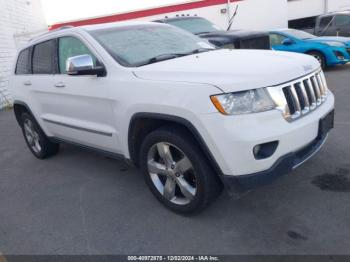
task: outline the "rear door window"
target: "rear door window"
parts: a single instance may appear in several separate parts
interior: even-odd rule
[[[31,50],[32,49],[28,48],[20,52],[19,56],[17,61],[15,74],[22,75],[29,74],[33,73],[31,71],[31,65],[30,61],[31,55]]]
[[[38,44],[34,46],[32,63],[33,71],[34,74],[52,74],[56,73],[57,69],[55,55],[56,57],[56,40],[51,40]]]

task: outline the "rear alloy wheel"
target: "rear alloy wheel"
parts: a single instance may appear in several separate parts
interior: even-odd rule
[[[142,144],[140,155],[140,165],[147,184],[152,192],[157,198],[161,202],[170,209],[178,213],[186,214],[199,212],[218,196],[222,188],[221,182],[215,173],[192,136],[186,130],[176,127],[164,127],[154,131],[147,135]]]
[[[28,118],[24,120],[23,126],[25,138],[31,150],[35,152],[34,153],[38,154],[40,153],[42,149],[40,143],[40,137],[38,133],[35,128],[34,129],[33,122],[29,119]]]
[[[34,156],[40,159],[44,159],[49,157],[58,153],[59,149],[59,144],[50,141],[48,137],[44,133],[33,117],[27,113],[23,113],[21,117],[22,121],[22,131],[26,142],[30,150]]]

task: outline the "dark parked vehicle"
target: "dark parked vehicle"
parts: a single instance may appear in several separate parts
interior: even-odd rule
[[[350,11],[338,11],[340,12],[327,13],[329,14],[322,15],[316,18],[315,25],[315,27],[310,29],[305,30],[317,36],[343,36],[350,37]]]
[[[211,43],[216,46],[220,48],[241,49],[270,49],[269,33],[265,32],[256,31],[238,30],[231,30],[229,31],[220,29],[218,26],[207,20],[201,17],[191,16],[182,17],[168,18],[163,19],[154,21],[154,22],[165,23],[173,25],[197,35],[202,38],[207,39]]]

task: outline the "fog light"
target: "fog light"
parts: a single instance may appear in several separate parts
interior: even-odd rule
[[[342,60],[346,59],[345,58],[342,52],[336,51],[334,51],[335,56],[336,54],[337,59]]]
[[[277,141],[274,141],[266,143],[257,145],[253,148],[253,152],[255,159],[259,160],[268,158],[272,156],[275,152],[277,148],[279,142]]]
[[[254,156],[258,155],[261,149],[261,145],[258,145],[254,147],[253,150]]]

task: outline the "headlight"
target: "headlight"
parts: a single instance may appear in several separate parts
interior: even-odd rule
[[[325,44],[329,46],[340,47],[345,47],[345,44],[344,44],[340,42],[335,42],[329,41],[331,42],[326,41],[328,42],[323,42],[323,44]]]
[[[211,96],[211,100],[220,113],[227,115],[232,115],[243,114],[254,113],[271,110],[275,108],[276,106],[267,92],[264,88],[257,89],[237,92],[224,94],[220,95]]]

